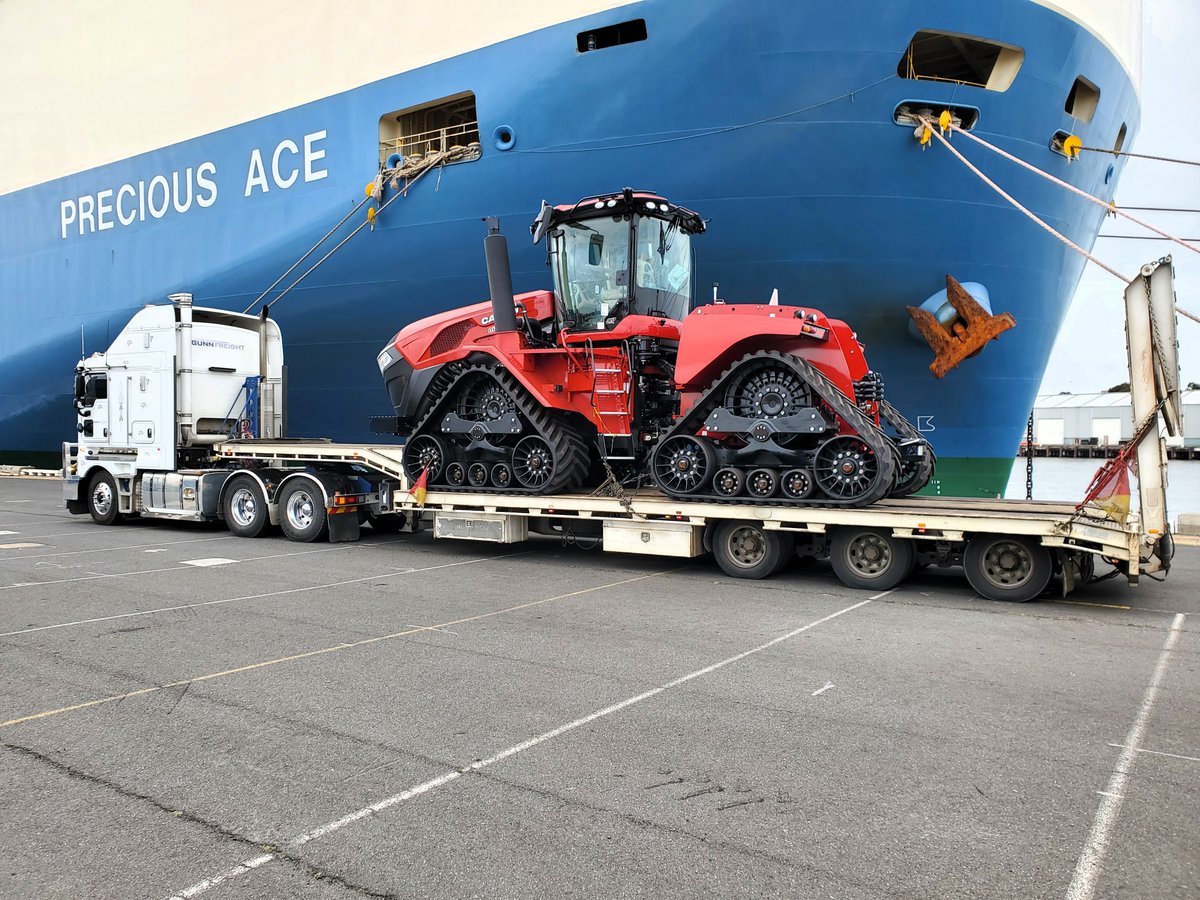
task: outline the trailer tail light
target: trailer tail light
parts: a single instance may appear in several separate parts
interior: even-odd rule
[[[340,492],[336,492],[332,497],[329,505],[326,510],[328,515],[333,515],[356,511],[359,505],[367,502],[367,494],[344,494]]]

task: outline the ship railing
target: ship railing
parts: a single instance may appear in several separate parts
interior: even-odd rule
[[[481,157],[481,148],[477,121],[470,121],[427,131],[401,135],[394,138],[379,141],[381,163],[385,163],[394,154],[400,155],[405,163],[414,162],[432,153],[446,152],[456,148],[462,148],[467,152],[455,154],[455,161],[469,161]]]

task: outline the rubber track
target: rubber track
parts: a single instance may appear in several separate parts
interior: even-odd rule
[[[840,500],[823,494],[800,500],[785,497],[757,498],[747,496],[727,497],[715,494],[681,494],[669,491],[655,481],[657,487],[669,496],[682,500],[698,500],[736,505],[773,506],[795,506],[825,508],[839,508],[865,506],[887,496],[894,482],[899,466],[898,458],[892,441],[865,413],[816,367],[799,357],[777,351],[764,351],[745,355],[737,360],[716,379],[687,414],[660,439],[660,443],[680,434],[695,435],[711,411],[721,405],[723,394],[731,377],[745,366],[756,360],[770,360],[791,368],[799,374],[816,394],[840,417],[849,423],[874,453],[880,465],[879,479],[875,488],[861,497],[850,500]]]
[[[437,385],[439,392],[409,438],[426,433],[447,442],[439,430],[424,430],[428,424],[439,422],[450,402],[456,400],[458,391],[469,378],[482,375],[491,379],[509,396],[522,420],[549,444],[555,456],[556,475],[544,488],[536,490],[518,487],[502,488],[492,485],[477,487],[468,485],[454,486],[439,482],[432,486],[435,490],[468,493],[488,492],[500,494],[533,496],[570,491],[582,485],[590,469],[590,446],[579,432],[553,410],[544,407],[509,373],[501,367],[476,364],[458,368],[443,384]],[[440,372],[434,384],[442,377]]]
[[[902,439],[909,440],[915,439],[924,442],[925,452],[922,458],[918,472],[907,484],[896,486],[888,496],[893,497],[904,497],[915,493],[927,485],[935,470],[936,456],[931,445],[911,423],[891,404],[885,400],[881,400],[879,407],[881,416],[899,433]]]

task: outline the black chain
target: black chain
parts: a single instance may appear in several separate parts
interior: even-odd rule
[[[1026,452],[1026,500],[1033,500],[1033,467],[1034,451],[1033,447],[1034,435],[1034,417],[1032,411],[1027,421],[1026,438],[1025,446]]]

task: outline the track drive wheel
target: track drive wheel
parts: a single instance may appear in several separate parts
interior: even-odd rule
[[[792,535],[780,531],[764,529],[761,524],[751,521],[727,520],[716,524],[712,542],[712,550],[717,563],[726,574],[738,578],[761,579],[777,572],[789,561],[794,549]]]
[[[966,576],[972,588],[984,598],[995,601],[1027,602],[1039,596],[1049,583],[1053,569],[1053,561],[1049,551],[1027,537],[983,534],[975,536],[968,542],[963,561]]]
[[[655,480],[663,490],[670,494],[683,495],[699,493],[710,483],[717,467],[715,454],[709,441],[690,435],[676,435],[665,440],[656,447],[652,456],[652,473]]]
[[[867,529],[850,527],[837,529],[830,543],[829,559],[835,573],[845,586],[857,589],[883,591],[894,588],[910,575],[914,567],[915,555],[911,541],[895,537],[885,530]]]

